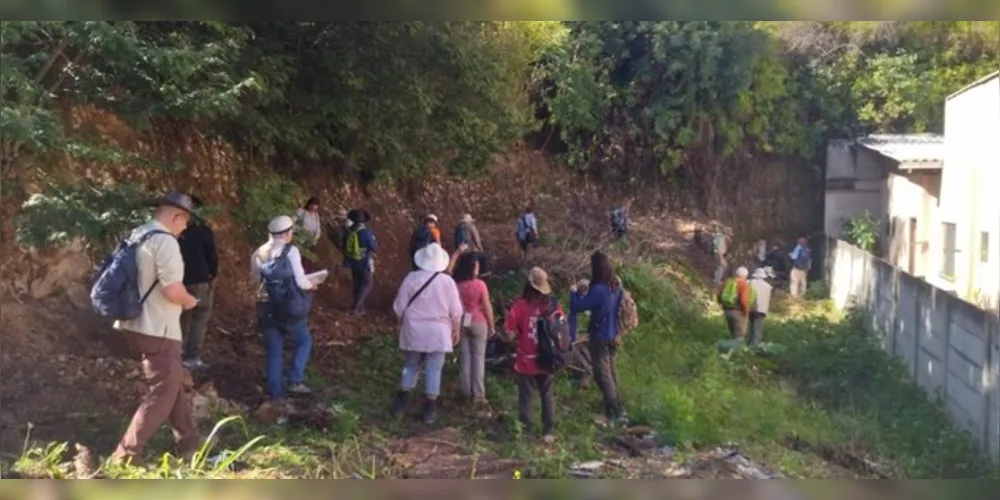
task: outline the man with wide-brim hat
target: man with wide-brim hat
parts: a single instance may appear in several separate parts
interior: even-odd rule
[[[218,274],[218,254],[212,229],[203,218],[197,217],[192,219],[188,226],[178,238],[185,265],[184,283],[189,293],[199,299],[198,306],[183,313],[181,317],[184,349],[184,367],[191,371],[207,369],[208,365],[201,360],[201,347],[205,340],[214,301],[214,281]],[[203,205],[202,199],[192,195],[193,208],[198,211]]]
[[[152,199],[147,200],[144,205],[158,208],[165,207],[172,207],[187,213],[192,217],[199,217],[199,210],[202,205],[201,200],[196,197],[186,193],[175,191],[170,191],[163,195]]]
[[[141,313],[135,318],[117,321],[114,327],[121,331],[127,343],[140,354],[148,390],[112,456],[117,461],[139,461],[143,454],[143,448],[162,424],[169,423],[176,441],[179,454],[185,457],[191,456],[201,447],[202,441],[193,417],[190,399],[184,388],[185,370],[182,365],[183,337],[180,319],[182,312],[197,307],[198,299],[188,292],[183,282],[185,271],[184,260],[176,237],[182,233],[197,212],[196,201],[188,194],[173,191],[146,203],[157,208],[153,219],[132,232],[129,240],[139,242],[136,256],[138,289],[145,293]]]

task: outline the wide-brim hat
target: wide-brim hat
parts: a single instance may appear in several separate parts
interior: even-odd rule
[[[160,197],[148,200],[143,204],[151,207],[170,206],[183,210],[187,212],[194,217],[199,217],[198,210],[201,206],[201,200],[188,194],[175,191],[170,191]]]
[[[542,269],[538,267],[535,267],[530,270],[528,278],[529,285],[536,290],[544,295],[548,295],[552,292],[547,273]]]
[[[431,243],[418,250],[414,255],[414,261],[417,267],[425,271],[438,272],[442,272],[446,270],[450,262],[450,257],[447,252],[438,243]]]
[[[461,222],[464,223],[473,223],[474,219],[471,214],[467,213],[461,217]]]
[[[438,222],[438,218],[435,214],[431,213],[427,214],[424,218],[425,221],[429,221]]]

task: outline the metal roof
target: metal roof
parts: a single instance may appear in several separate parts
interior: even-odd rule
[[[939,163],[943,161],[944,155],[944,136],[937,134],[874,134],[857,139],[857,144],[900,163]]]

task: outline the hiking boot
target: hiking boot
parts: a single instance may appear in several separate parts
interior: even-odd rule
[[[621,411],[615,420],[616,424],[620,426],[625,427],[629,425],[629,420],[625,411]]]
[[[436,401],[432,399],[426,399],[423,408],[422,415],[422,419],[423,423],[429,425],[433,423],[436,417]]]
[[[390,412],[393,416],[397,416],[403,412],[407,406],[409,393],[408,391],[401,391],[403,390],[397,392],[395,399],[394,399],[390,408]]]
[[[182,361],[182,366],[188,370],[194,372],[192,371],[207,369],[209,365],[201,360],[200,358],[193,358]]]
[[[292,384],[287,388],[290,393],[302,395],[308,395],[312,394],[312,390],[307,386],[303,383],[295,383],[297,384]]]
[[[549,432],[544,433],[541,439],[543,443],[548,444],[553,444],[555,440],[555,436],[551,431]]]

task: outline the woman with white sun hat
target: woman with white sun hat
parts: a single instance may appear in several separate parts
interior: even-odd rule
[[[436,400],[440,392],[441,376],[446,356],[459,341],[460,325],[463,309],[456,284],[448,272],[452,259],[439,243],[431,243],[416,251],[413,257],[417,269],[409,273],[403,280],[393,305],[394,311],[400,321],[399,345],[406,355],[399,389],[390,411],[395,415],[405,411],[411,390],[415,389],[420,368],[425,368],[425,398],[422,415],[423,422],[431,424],[436,416]]]

